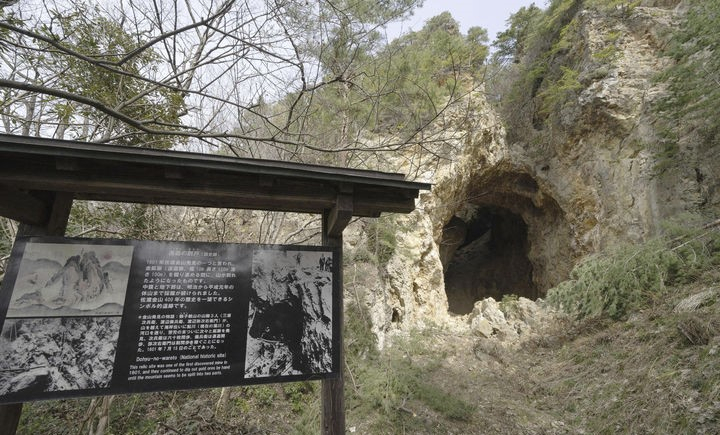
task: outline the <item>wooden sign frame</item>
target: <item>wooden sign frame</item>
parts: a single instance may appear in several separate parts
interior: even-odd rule
[[[21,222],[17,236],[64,236],[73,200],[89,200],[168,205],[178,205],[313,213],[322,215],[322,246],[335,248],[338,264],[342,264],[342,232],[353,217],[378,217],[382,212],[405,213],[413,212],[420,190],[430,190],[430,184],[406,181],[402,174],[221,156],[15,136],[0,134],[0,215]],[[322,380],[322,434],[345,434],[343,375],[341,368],[337,376]],[[22,403],[0,405],[0,434],[15,434],[22,410]],[[342,267],[336,272],[339,289],[337,303],[342,307]],[[342,334],[337,339],[340,363],[344,361]],[[333,320],[342,325],[343,315],[342,309]]]

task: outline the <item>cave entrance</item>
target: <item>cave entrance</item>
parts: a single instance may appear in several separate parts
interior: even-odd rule
[[[441,247],[441,253],[445,274],[445,285],[449,306],[449,311],[456,314],[466,314],[471,312],[476,301],[489,297],[500,300],[506,295],[511,294],[534,299],[538,298],[538,290],[533,281],[533,267],[529,257],[528,226],[520,215],[499,207],[481,207],[474,210],[468,218],[453,217],[443,230],[443,241]]]

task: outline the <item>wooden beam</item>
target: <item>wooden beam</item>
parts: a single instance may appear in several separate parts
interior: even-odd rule
[[[297,180],[272,180],[268,177],[232,178],[224,176],[208,176],[203,179],[195,175],[192,181],[185,177],[174,179],[168,178],[164,171],[159,177],[155,174],[132,174],[125,177],[112,174],[53,173],[49,172],[21,173],[10,171],[0,171],[0,183],[17,188],[40,189],[50,186],[57,191],[76,192],[76,199],[172,205],[251,209],[314,213],[321,213],[336,206],[338,191],[347,190],[353,195],[353,213],[357,216],[376,216],[381,212],[408,213],[414,209],[416,200],[392,188],[382,189],[368,189],[342,185],[338,188],[327,184]]]
[[[55,163],[56,169],[63,171],[77,171],[81,169],[78,159],[74,158],[62,157],[57,157]]]
[[[259,186],[264,187],[271,187],[275,184],[275,180],[273,177],[261,175],[258,178],[258,180]]]
[[[122,201],[144,203],[206,206],[216,206],[232,208],[262,209],[321,213],[325,209],[331,208],[335,202],[335,192],[332,186],[316,182],[306,182],[290,180],[267,187],[260,186],[256,179],[252,181],[244,179],[216,178],[199,179],[195,181],[153,178],[140,174],[124,177],[117,177],[112,175],[102,176],[91,174],[15,173],[0,170],[0,183],[11,186],[23,186],[28,189],[41,189],[51,185],[54,191],[76,192],[78,198],[89,197],[107,201]],[[228,205],[214,205],[219,203]]]
[[[50,215],[47,222],[42,229],[45,234],[41,235],[61,236],[65,235],[74,197],[73,193],[63,192],[56,192],[51,206]]]
[[[47,222],[50,212],[49,207],[46,202],[26,192],[0,185],[0,215],[20,222],[29,223],[35,225],[42,225]]]
[[[3,160],[7,161],[11,167],[21,164],[32,166],[50,162],[54,168],[56,156],[65,159],[77,159],[80,168],[103,166],[111,165],[117,172],[125,168],[152,165],[156,172],[162,167],[173,166],[185,169],[198,168],[212,172],[226,172],[235,175],[259,174],[282,178],[292,178],[297,177],[307,180],[338,183],[347,182],[357,185],[370,185],[382,187],[396,187],[409,190],[428,189],[429,185],[425,183],[406,182],[402,174],[304,164],[272,160],[247,159],[213,154],[203,154],[81,142],[24,137],[4,134],[0,134],[0,167]]]
[[[11,435],[15,434],[17,429],[22,412],[23,404],[19,403],[17,404],[10,404],[0,405],[0,433]]]
[[[66,229],[73,200],[72,194],[64,193],[49,194],[48,198],[50,211],[46,220],[43,224],[39,225],[27,222],[22,222],[18,229],[17,236],[39,236],[43,235],[54,236],[61,236],[65,234]],[[15,435],[22,412],[23,403],[0,405],[0,434]]]
[[[180,180],[184,178],[181,170],[177,168],[165,168],[164,173],[164,177],[169,180]]]
[[[415,199],[403,199],[391,198],[381,195],[377,195],[374,197],[356,194],[354,204],[354,216],[378,216],[381,212],[394,213],[409,213],[415,209]]]
[[[339,194],[335,205],[328,214],[327,225],[327,229],[326,229],[328,236],[333,237],[342,236],[342,232],[350,221],[353,215],[353,195],[341,193]]]
[[[321,398],[322,404],[322,427],[321,434],[326,435],[345,435],[344,369],[345,358],[342,332],[344,324],[344,314],[343,299],[344,293],[342,260],[343,250],[343,231],[349,220],[347,217],[348,209],[352,217],[352,196],[341,191],[335,207],[323,213],[322,222],[323,226],[322,237],[322,245],[338,247],[340,252],[338,276],[340,290],[339,295],[339,301],[335,302],[339,307],[339,315],[332,320],[340,323],[340,335],[335,342],[339,347],[339,357],[338,378],[322,380]]]

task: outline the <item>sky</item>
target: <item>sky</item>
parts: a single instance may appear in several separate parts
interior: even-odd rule
[[[425,0],[422,8],[418,9],[410,19],[402,23],[393,23],[387,27],[388,40],[392,40],[401,34],[411,30],[416,31],[421,29],[427,20],[445,11],[449,11],[460,24],[461,31],[464,35],[470,27],[478,26],[486,28],[491,42],[495,39],[497,33],[503,31],[506,27],[506,21],[510,16],[522,7],[534,3],[540,8],[545,8],[545,0]]]

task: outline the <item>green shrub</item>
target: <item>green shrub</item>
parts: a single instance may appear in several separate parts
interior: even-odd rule
[[[514,294],[505,294],[502,298],[500,302],[499,301],[501,311],[506,315],[512,312],[517,310],[519,297]]]
[[[608,45],[603,49],[597,52],[593,53],[592,57],[596,61],[604,64],[606,63],[610,63],[616,59],[620,55],[620,51],[617,46],[613,45]]]
[[[666,229],[666,235],[649,241],[643,244],[623,246],[609,252],[596,255],[582,262],[572,270],[570,280],[562,283],[548,292],[548,301],[555,306],[580,318],[587,317],[608,316],[615,319],[623,317],[631,311],[650,304],[657,298],[666,295],[666,287],[691,282],[703,272],[720,265],[720,233],[717,229],[703,230],[687,230],[675,225]]]
[[[720,102],[720,57],[717,52],[720,42],[720,34],[717,30],[720,25],[720,3],[715,1],[691,0],[682,21],[669,36],[665,54],[674,60],[673,65],[657,75],[656,80],[667,85],[669,91],[665,97],[658,100],[654,107],[667,129],[672,130],[674,136],[684,136],[691,132],[697,132],[701,139],[698,144],[706,149],[720,145],[720,125],[718,121]],[[662,160],[671,163],[679,151],[679,147],[663,144],[658,151]]]
[[[397,245],[397,239],[398,225],[394,218],[389,216],[384,216],[370,222],[366,227],[367,237],[367,249],[373,256],[378,266],[386,266],[389,261],[395,252]]]
[[[407,395],[416,399],[422,402],[432,409],[450,420],[469,421],[474,411],[474,406],[433,384],[423,381],[421,372],[409,370],[404,370],[401,374],[401,379],[407,388]]]
[[[317,394],[315,386],[317,384],[307,381],[302,382],[294,382],[282,384],[282,388],[285,395],[290,404],[292,411],[296,414],[300,414],[307,408],[307,404],[313,400]]]
[[[582,89],[582,84],[578,81],[579,71],[563,66],[561,66],[561,75],[559,79],[546,87],[543,91],[538,94],[542,101],[541,112],[547,116],[563,106],[578,90]]]
[[[348,358],[354,360],[377,356],[377,339],[371,328],[370,314],[366,306],[362,305],[356,300],[346,303],[344,324],[345,348],[346,354]]]

